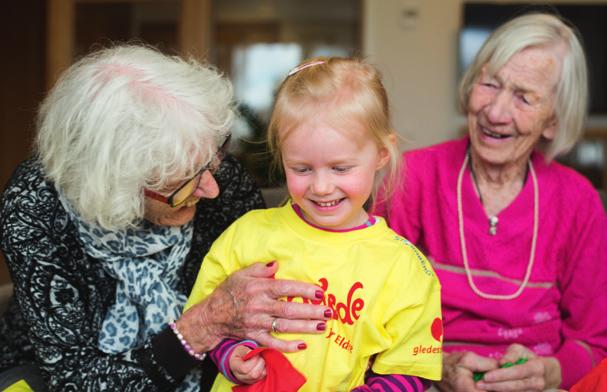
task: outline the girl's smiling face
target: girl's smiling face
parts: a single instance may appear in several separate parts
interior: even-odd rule
[[[281,135],[281,155],[289,193],[294,203],[300,206],[307,221],[317,226],[336,230],[353,228],[364,223],[369,218],[363,206],[372,194],[376,172],[382,168],[389,159],[387,150],[379,148],[368,132],[355,122],[350,122],[339,129],[325,121],[321,117],[303,122],[293,129]]]

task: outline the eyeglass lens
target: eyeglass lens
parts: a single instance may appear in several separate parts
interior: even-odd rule
[[[172,195],[170,204],[173,206],[178,206],[187,200],[195,191],[204,172],[208,170],[213,174],[217,171],[222,161],[226,154],[228,148],[231,135],[228,135],[219,148],[216,154],[208,165],[201,169],[201,171],[187,182]]]
[[[193,194],[197,187],[200,181],[200,178],[203,172],[197,174],[194,178],[191,179],[186,183],[172,196],[171,201],[172,206],[178,206],[184,202]]]

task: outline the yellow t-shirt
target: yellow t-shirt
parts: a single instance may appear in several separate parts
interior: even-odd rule
[[[300,391],[348,391],[364,383],[364,375],[371,357],[375,356],[373,371],[379,374],[402,374],[438,380],[441,374],[442,329],[440,305],[440,285],[432,268],[423,255],[409,242],[392,231],[380,217],[374,225],[363,229],[339,233],[320,230],[309,225],[296,214],[291,204],[280,208],[251,211],[232,224],[215,242],[205,258],[191,294],[186,305],[186,309],[203,299],[231,273],[257,262],[277,261],[280,265],[276,277],[315,283],[325,289],[324,304],[332,308],[336,317],[328,322],[325,334],[279,334],[283,339],[302,339],[307,343],[307,349],[294,353],[287,353],[287,358],[308,379]],[[231,383],[220,374],[214,385],[213,391],[231,391]],[[302,298],[286,298],[288,300],[301,302]]]
[[[7,388],[2,391],[4,392],[34,392],[33,390],[25,380],[21,380],[11,385]]]

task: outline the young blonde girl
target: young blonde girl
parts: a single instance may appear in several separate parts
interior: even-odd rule
[[[279,262],[277,277],[317,283],[326,293],[317,301],[331,308],[332,317],[328,323],[318,323],[317,329],[325,331],[324,335],[281,335],[294,341],[298,350],[285,354],[289,362],[303,377],[303,384],[288,388],[304,391],[381,390],[382,386],[391,385],[399,390],[423,390],[429,382],[440,378],[442,329],[440,306],[440,286],[430,265],[415,247],[389,229],[383,219],[368,214],[366,209],[375,198],[377,189],[382,180],[397,176],[399,160],[395,133],[391,125],[387,95],[378,72],[363,60],[343,58],[315,58],[303,63],[290,72],[280,87],[274,107],[268,133],[269,145],[285,174],[290,201],[281,208],[252,211],[234,223],[214,244],[204,261],[186,308],[202,299],[232,272],[256,262]],[[260,356],[244,359],[245,355],[258,345],[252,341],[237,342],[228,340],[219,345],[211,354],[222,373],[215,382],[214,390],[229,391],[234,384],[256,384],[269,382],[271,368],[277,365]],[[293,320],[281,319],[267,320],[269,330],[278,335]],[[298,298],[284,298],[288,301],[303,302]],[[382,197],[389,197],[389,189]]]

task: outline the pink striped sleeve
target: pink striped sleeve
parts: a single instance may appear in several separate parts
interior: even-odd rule
[[[219,370],[227,379],[236,384],[240,384],[239,380],[235,378],[229,365],[229,360],[235,348],[240,345],[244,345],[252,349],[258,347],[257,343],[251,340],[242,340],[242,341],[231,339],[223,339],[209,354],[209,355]]]
[[[354,389],[353,392],[366,392],[370,391],[377,392],[420,392],[430,388],[431,382],[425,379],[413,376],[396,374],[384,375],[380,375],[369,371],[366,376],[365,384]]]

